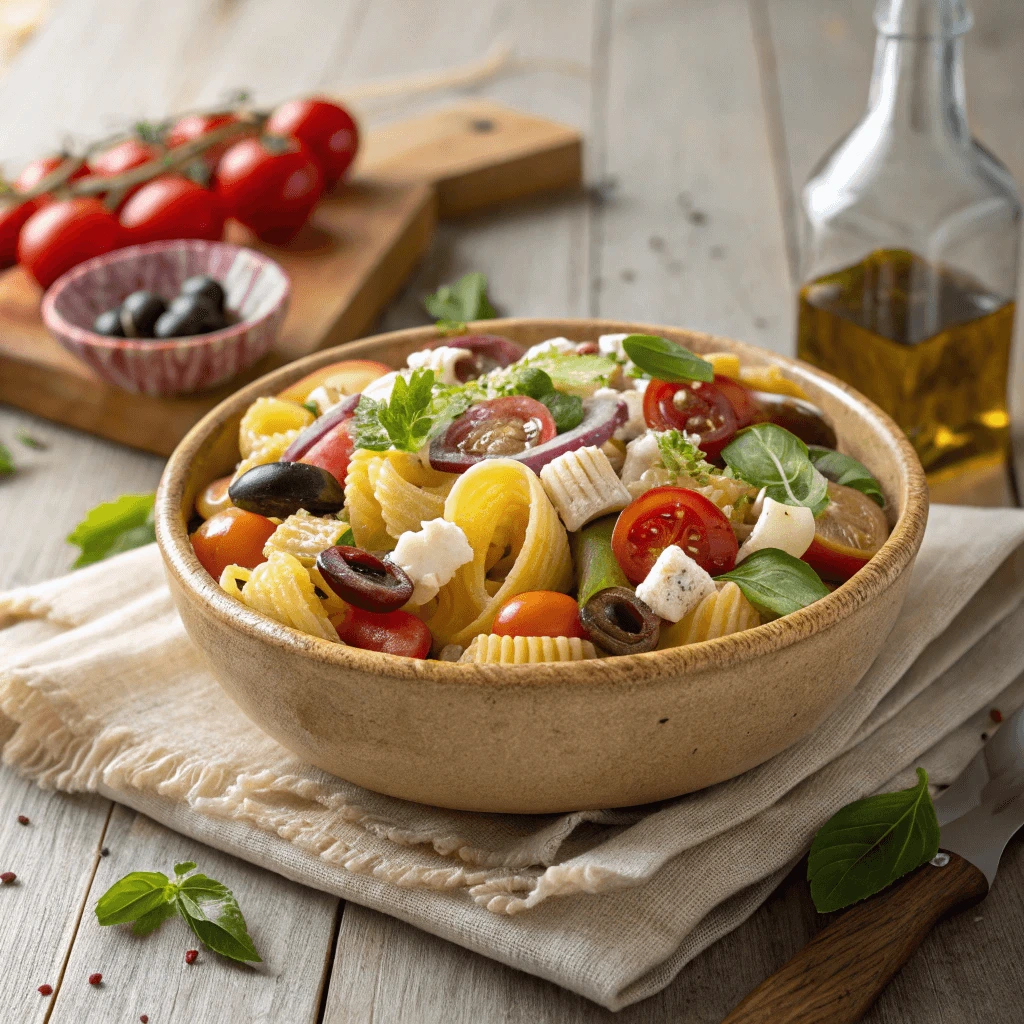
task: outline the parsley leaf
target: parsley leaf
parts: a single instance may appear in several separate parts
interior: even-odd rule
[[[779,549],[765,548],[754,552],[731,570],[715,579],[735,582],[749,602],[767,618],[781,617],[798,610],[828,595],[829,590],[810,565]]]
[[[69,542],[80,547],[81,552],[72,567],[77,568],[97,562],[116,554],[151,543],[155,540],[155,529],[153,521],[154,493],[148,494],[123,495],[114,501],[101,504],[90,510],[67,538]]]
[[[18,441],[26,447],[38,450],[45,450],[48,446],[42,441],[24,430],[20,430],[15,435]]]
[[[439,328],[445,333],[463,333],[467,321],[494,319],[498,314],[487,297],[487,276],[478,272],[470,272],[452,285],[443,285],[432,295],[425,296],[423,301],[428,313],[438,321]]]
[[[664,468],[678,476],[688,476],[701,486],[707,483],[714,468],[704,459],[702,451],[684,434],[677,430],[671,429],[654,433]]]
[[[0,476],[9,475],[15,473],[15,466],[12,455],[6,446],[0,443]]]
[[[413,371],[408,380],[400,374],[395,379],[395,383],[389,400],[377,402],[363,395],[355,411],[356,448],[383,451],[391,448],[412,453],[418,451],[430,436],[434,418],[432,414],[434,375],[431,369],[418,369]]]

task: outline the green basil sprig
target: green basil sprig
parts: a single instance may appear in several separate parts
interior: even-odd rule
[[[851,456],[822,446],[812,445],[808,447],[809,456],[816,469],[832,482],[858,490],[873,500],[881,507],[885,508],[885,500],[878,481],[863,464]]]
[[[755,425],[740,432],[722,452],[723,459],[736,476],[754,486],[765,488],[767,496],[786,504],[809,507],[817,517],[829,503],[826,478],[816,469],[809,456],[806,444],[789,431],[775,424],[766,423]]]
[[[819,830],[812,843],[808,864],[808,879],[816,908],[821,914],[839,910],[875,894],[909,872],[934,858],[939,849],[940,829],[928,790],[928,776],[924,769],[918,767],[918,783],[912,788],[892,793],[877,794],[850,804],[840,810]]]
[[[494,319],[498,315],[487,296],[487,277],[479,272],[470,272],[452,285],[443,285],[433,294],[424,297],[423,301],[428,313],[436,319],[438,328],[443,333],[452,334],[465,333],[467,321]]]
[[[754,552],[730,571],[715,578],[735,582],[746,598],[762,615],[773,618],[787,615],[811,604],[827,595],[830,591],[810,565],[779,549],[766,548]]]
[[[684,383],[692,381],[711,382],[714,378],[714,369],[712,364],[679,345],[660,336],[634,334],[626,337],[622,343],[623,350],[634,364],[653,378],[671,383]]]
[[[245,921],[236,899],[226,886],[195,871],[195,862],[185,862],[174,865],[175,880],[160,872],[133,872],[116,882],[98,901],[95,908],[98,923],[103,926],[132,923],[134,932],[139,935],[149,934],[172,916],[180,915],[203,944],[223,956],[241,962],[261,962],[260,958],[248,933]]]
[[[82,550],[72,567],[79,568],[155,541],[155,528],[153,518],[155,493],[123,495],[112,502],[103,503],[91,509],[67,538],[68,542],[77,546]]]

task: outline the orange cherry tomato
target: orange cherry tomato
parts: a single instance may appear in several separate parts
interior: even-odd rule
[[[524,636],[575,637],[589,640],[589,635],[579,623],[579,607],[575,599],[569,596],[555,591],[536,591],[523,593],[511,598],[503,604],[496,615],[492,629],[492,633],[503,636]]]
[[[263,554],[264,545],[276,528],[275,524],[265,517],[232,506],[206,520],[190,538],[198,560],[214,579],[219,580],[224,568],[232,564],[252,569],[266,560]]]
[[[316,466],[332,474],[343,488],[350,459],[354,449],[354,440],[349,428],[349,420],[347,420],[319,440],[298,461]]]
[[[884,543],[889,533],[888,522],[882,509],[870,498],[859,491],[830,481],[828,487],[830,502],[824,511],[815,521],[815,538],[802,557],[823,579],[843,582],[849,579],[868,562]]]
[[[197,513],[205,519],[208,519],[228,508],[233,506],[228,493],[231,477],[228,475],[213,481],[197,496],[195,506]]]
[[[371,382],[392,371],[392,367],[379,362],[368,360],[345,360],[321,368],[292,384],[278,394],[277,398],[303,403],[312,391],[320,386],[333,387],[340,393],[346,395],[358,394]]]
[[[429,654],[432,643],[432,636],[426,624],[410,613],[399,610],[382,613],[373,612],[348,605],[345,610],[329,617],[343,643],[363,649],[407,657],[425,659]]]

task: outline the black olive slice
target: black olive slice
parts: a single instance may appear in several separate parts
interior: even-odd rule
[[[403,569],[389,559],[381,559],[371,553],[356,547],[337,545],[319,553],[316,564],[319,571],[335,593],[350,604],[367,611],[382,613],[395,610],[403,606],[412,596],[414,585]]]
[[[254,467],[232,483],[228,491],[232,503],[242,509],[268,517],[285,518],[303,509],[312,514],[320,516],[337,512],[344,506],[344,490],[334,476],[322,468],[299,462],[274,462]]]
[[[595,594],[580,611],[580,621],[595,645],[614,655],[642,653],[654,650],[657,646],[660,634],[660,618],[640,599],[626,587],[610,587]]]

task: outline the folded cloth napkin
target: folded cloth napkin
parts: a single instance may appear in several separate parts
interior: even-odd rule
[[[976,752],[994,706],[1007,715],[1024,701],[1024,560],[1016,555],[1024,539],[1024,511],[934,507],[905,604],[884,649],[856,690],[813,734],[757,769],[705,791],[654,806],[547,816],[466,814],[403,802],[359,788],[302,763],[250,723],[223,692],[185,634],[167,592],[156,547],[141,548],[62,578],[0,594],[0,733],[4,760],[44,786],[98,793],[120,801],[187,835],[319,889],[388,913],[495,959],[543,977],[617,1010],[667,985],[688,961],[751,914],[801,855],[818,827],[843,804],[879,789],[911,784],[913,766],[923,763],[935,784],[947,784]]]

